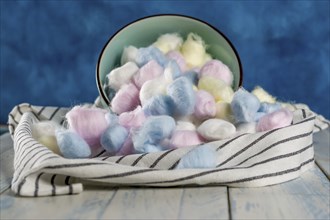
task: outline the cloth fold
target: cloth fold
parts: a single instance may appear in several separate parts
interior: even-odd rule
[[[314,114],[306,105],[297,104],[289,106],[294,110],[294,117],[293,124],[287,127],[253,134],[244,134],[233,138],[209,143],[216,149],[218,167],[211,169],[174,169],[182,157],[197,146],[189,147],[159,152],[121,156],[108,156],[104,150],[94,153],[93,158],[87,159],[67,159],[55,154],[46,147],[34,140],[31,134],[31,125],[42,120],[51,120],[60,124],[65,123],[65,115],[69,108],[37,106],[24,103],[14,107],[9,116],[8,126],[14,142],[15,155],[14,160],[14,176],[12,182],[12,190],[19,196],[43,196],[82,193],[84,184],[97,184],[143,186],[155,186],[160,187],[194,185],[225,185],[237,187],[255,187],[271,185],[291,180],[298,177],[305,171],[314,165],[313,133],[329,127],[330,123],[323,116]]]

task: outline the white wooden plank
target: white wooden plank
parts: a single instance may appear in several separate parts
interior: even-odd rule
[[[177,219],[180,207],[180,203],[183,190],[180,188],[126,188],[122,189],[119,189],[116,194],[111,203],[104,211],[102,218],[107,219]]]
[[[96,187],[88,187],[83,193],[76,195],[70,195],[51,197],[41,197],[35,198],[17,197],[9,190],[0,195],[0,207],[1,219],[100,219],[104,211],[105,207],[107,207],[116,191],[116,189],[102,186]]]
[[[10,133],[7,133],[0,136],[0,193],[1,193],[10,187],[14,171],[13,165],[14,155],[13,142],[9,134]]]
[[[327,178],[316,165],[314,168],[304,173],[301,177],[289,182],[268,187],[254,188],[229,188],[229,195],[231,207],[231,214],[233,219],[316,219],[329,219],[330,213],[330,185]]]
[[[315,159],[317,163],[321,169],[327,176],[330,180],[330,130],[328,127],[328,129],[315,133],[313,138],[314,142]]]
[[[229,219],[229,211],[227,195],[227,187],[193,187],[191,188],[184,188],[183,193],[179,215],[179,219]]]

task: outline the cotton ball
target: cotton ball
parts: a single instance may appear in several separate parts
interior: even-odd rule
[[[139,102],[139,92],[135,85],[131,83],[126,85],[125,85],[118,91],[113,99],[112,98],[111,105],[112,109],[115,113],[120,114],[124,112],[131,111],[135,109],[140,103]]]
[[[236,135],[239,135],[247,133],[256,133],[256,122],[249,122],[245,123],[240,123],[236,125]]]
[[[255,121],[259,121],[259,119],[267,114],[271,113],[278,110],[282,108],[281,104],[276,102],[275,103],[271,103],[263,102],[260,104],[260,106],[257,113],[256,114],[254,119]]]
[[[177,50],[181,47],[183,40],[181,36],[179,34],[175,33],[168,33],[160,36],[154,44],[152,45],[156,47],[165,54],[170,51],[173,50]]]
[[[149,61],[154,60],[160,65],[163,67],[165,67],[168,62],[168,58],[157,48],[153,46],[148,46],[150,47],[143,48],[139,48],[137,54],[136,58],[136,62],[140,67],[144,65],[149,62]]]
[[[171,81],[177,78],[182,74],[180,68],[176,62],[177,61],[170,60],[167,64],[164,70],[164,76],[167,81]]]
[[[146,81],[154,79],[158,77],[164,73],[164,68],[159,65],[156,61],[152,60],[150,61],[141,67],[137,74],[136,73],[133,77],[134,82],[137,87],[137,88],[141,88],[142,86]]]
[[[141,102],[141,103],[143,107],[149,99],[157,95],[165,95],[167,86],[170,83],[165,80],[164,76],[162,76],[148,81],[143,84],[139,93],[139,98]]]
[[[201,77],[198,83],[198,89],[207,91],[208,92],[215,98],[216,102],[222,101],[225,102],[231,102],[234,94],[233,89],[224,82],[223,80],[217,79],[213,77],[207,76],[203,76],[205,77]]]
[[[255,116],[260,106],[260,102],[256,96],[243,89],[239,89],[239,90],[235,92],[231,105],[232,110],[235,117],[236,122],[240,123],[243,122],[252,122],[255,120]]]
[[[148,115],[167,115],[171,116],[174,114],[175,108],[175,104],[171,97],[167,95],[156,95],[147,101],[145,105],[144,104],[143,109],[147,116]]]
[[[259,100],[261,102],[275,103],[276,102],[276,98],[272,96],[268,93],[262,88],[258,86],[256,86],[251,93],[255,95]]]
[[[258,132],[270,130],[274,129],[279,128],[285,127],[290,125],[293,119],[293,114],[290,110],[283,108],[281,109],[266,115],[263,117],[261,117],[257,124],[257,130]]]
[[[136,64],[132,62],[129,62],[125,64],[124,65],[113,70],[107,75],[108,79],[108,85],[114,89],[116,91],[118,91],[123,85],[128,84],[131,80],[133,76],[133,75],[137,73],[139,69],[137,65]]]
[[[119,124],[128,129],[133,128],[137,128],[141,126],[144,122],[146,119],[145,113],[144,112],[141,107],[142,106],[138,106],[137,108],[132,111],[128,112],[124,112],[119,115]]]
[[[231,104],[227,102],[217,102],[216,105],[216,113],[215,117],[219,119],[222,119],[230,122],[234,122],[235,120],[231,107]]]
[[[110,101],[112,100],[116,93],[116,90],[115,90],[110,86],[106,84],[107,85],[103,85],[105,86],[103,87],[106,94],[106,95]]]
[[[167,53],[166,56],[169,60],[173,60],[176,61],[176,62],[180,68],[181,71],[183,72],[187,70],[187,65],[185,60],[181,53],[178,51],[171,51]]]
[[[198,133],[204,138],[207,140],[211,141],[216,140],[220,140],[232,137],[235,134],[236,130],[235,126],[229,122],[219,119],[209,119],[205,121],[197,128]]]
[[[169,116],[152,116],[148,117],[144,124],[138,129],[133,136],[133,142],[135,150],[139,152],[151,152],[153,148],[154,149],[160,149],[156,146],[164,139],[170,137],[175,127],[175,122],[173,118]]]
[[[216,166],[216,157],[217,153],[215,149],[210,145],[206,144],[203,145],[199,146],[189,152],[180,159],[180,161],[176,167],[176,169],[201,168],[215,168]]]
[[[108,152],[112,154],[114,154],[119,151],[122,146],[124,143],[128,135],[128,132],[123,126],[119,125],[115,125],[113,126],[109,126],[102,135],[101,138],[101,144],[104,149]]]
[[[136,47],[132,46],[127,46],[129,47],[125,47],[122,54],[121,59],[121,65],[123,65],[129,62],[135,62],[136,60],[136,58],[138,50]]]
[[[107,121],[108,125],[108,126],[112,126],[117,124],[119,119],[118,115],[117,115],[109,112],[105,114],[105,120]]]
[[[190,80],[194,86],[198,84],[199,79],[198,74],[196,71],[188,71],[184,73],[179,77],[184,77]]]
[[[259,107],[258,112],[262,112],[268,114],[278,110],[282,108],[281,104],[279,103],[272,103],[262,102]]]
[[[181,48],[181,52],[186,61],[187,64],[189,68],[197,67],[201,67],[204,63],[205,62],[206,50],[206,46],[203,40],[199,35],[193,33],[189,33],[186,40],[183,44]]]
[[[105,117],[108,111],[98,108],[92,108],[76,106],[66,114],[66,118],[68,123],[69,130],[74,131],[84,139],[90,147],[96,147],[100,146],[100,138],[103,133],[109,125]]]
[[[185,130],[190,131],[194,131],[196,130],[196,126],[192,123],[188,121],[176,121],[177,125],[176,123],[176,127],[175,130],[178,131]]]
[[[68,130],[56,130],[55,134],[59,148],[63,156],[67,158],[87,158],[91,155],[91,151],[90,147],[86,141],[76,133]]]
[[[200,72],[200,76],[202,77],[205,76],[209,76],[213,77],[217,79],[221,79],[223,81],[228,85],[231,86],[233,81],[233,75],[227,65],[218,60],[212,60],[208,62],[201,68]]]
[[[215,116],[216,112],[216,108],[215,101],[212,95],[207,92],[203,90],[200,90],[196,92],[196,103],[194,109],[194,114],[196,117],[197,118],[201,120],[207,119]]]
[[[119,148],[119,152],[118,150],[116,154],[118,156],[123,155],[127,155],[134,154],[135,152],[135,150],[133,144],[132,137],[131,133],[129,133],[120,149]]]
[[[55,130],[59,128],[60,126],[54,122],[52,121],[40,121],[42,122],[34,123],[31,125],[32,135],[33,138],[40,143],[45,146],[52,151],[57,154],[61,154],[56,140],[55,134]]]
[[[173,100],[175,104],[175,114],[181,116],[192,114],[194,112],[195,102],[195,92],[194,92],[192,83],[186,78],[179,77],[171,84],[167,87],[167,93]]]
[[[175,148],[185,147],[190,146],[198,145],[204,142],[204,140],[196,131],[182,130],[176,130],[172,135],[170,141],[170,145]]]

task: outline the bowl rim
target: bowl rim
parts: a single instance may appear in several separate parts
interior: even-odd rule
[[[239,72],[240,77],[239,84],[238,82],[238,87],[242,87],[243,77],[243,70],[240,58],[238,53],[234,46],[227,36],[224,34],[219,30],[212,25],[198,18],[193,17],[188,15],[176,14],[170,14],[172,13],[166,14],[156,14],[147,16],[140,18],[128,23],[118,30],[111,36],[110,37],[103,47],[100,54],[99,55],[96,67],[96,81],[99,93],[101,97],[101,99],[105,102],[107,106],[111,106],[110,102],[103,89],[101,82],[100,74],[99,70],[101,60],[103,56],[105,50],[108,45],[115,36],[124,29],[133,24],[142,20],[149,19],[149,18],[165,16],[181,17],[191,19],[202,23],[210,27],[224,38],[232,49],[233,50],[238,61],[240,73]]]

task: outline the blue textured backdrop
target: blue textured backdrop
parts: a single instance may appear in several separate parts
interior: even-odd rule
[[[221,30],[232,42],[239,53],[243,65],[244,75],[243,85],[250,90],[256,85],[260,85],[282,100],[306,103],[315,111],[329,118],[330,70],[329,61],[330,39],[329,1],[188,1],[73,1],[8,1],[0,0],[1,4],[1,112],[0,123],[6,123],[8,114],[14,105],[24,102],[38,105],[70,106],[84,102],[92,102],[98,94],[95,79],[95,67],[99,53],[110,36],[123,26],[132,21],[145,16],[162,13],[174,13],[188,15],[204,20]]]

